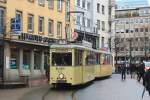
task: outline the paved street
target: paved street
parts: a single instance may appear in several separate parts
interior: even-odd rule
[[[95,81],[94,84],[92,84],[89,86],[83,89],[77,90],[75,93],[73,91],[69,90],[52,90],[50,89],[48,93],[44,96],[44,100],[141,100],[142,90],[143,92],[143,87],[141,83],[139,83],[134,79],[130,79],[130,76],[127,76],[127,79],[124,81],[122,81],[119,74],[114,74],[111,78],[99,81]],[[38,90],[35,90],[28,93],[23,96],[20,100],[41,100],[42,96],[42,94],[46,93],[46,89],[48,90],[49,87]],[[143,100],[149,100],[149,97],[147,92],[146,91]],[[73,97],[72,98],[72,94],[73,92],[74,94]]]
[[[100,81],[96,81],[94,84],[85,89],[81,90],[78,91],[75,95],[77,100],[92,100],[90,99],[95,100],[140,100],[141,98],[142,93],[143,89],[143,86],[140,84],[134,79],[130,79],[129,75],[125,81],[121,81],[121,78],[119,74],[115,75],[113,75],[112,78]],[[147,91],[144,96],[143,100],[150,100]]]

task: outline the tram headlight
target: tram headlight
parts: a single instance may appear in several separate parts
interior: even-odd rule
[[[62,79],[64,78],[64,74],[59,74],[59,78]]]

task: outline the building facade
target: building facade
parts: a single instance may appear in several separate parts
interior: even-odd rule
[[[68,16],[67,12],[71,10],[71,11],[74,10],[74,2],[73,0],[61,1],[63,0],[58,1],[54,0],[0,0],[0,75],[1,83],[18,82],[24,82],[25,78],[25,77],[29,77],[29,81],[31,85],[38,81],[42,83],[43,83],[44,80],[47,80],[46,75],[49,77],[48,74],[50,65],[49,64],[49,50],[50,44],[55,43],[56,40],[62,39],[66,39],[70,37],[70,33],[75,30],[74,29],[73,18],[69,17]]]
[[[108,41],[110,37],[110,28],[112,28],[108,26],[110,26],[109,19],[110,18],[109,14],[109,10],[113,10],[111,9],[109,9],[111,0],[91,0],[75,0],[75,11],[79,11],[84,12],[84,17],[83,14],[78,14],[80,13],[75,14],[75,32],[79,33],[78,34],[78,36],[77,40],[80,41],[84,39],[92,43],[93,44],[93,48],[104,48],[108,49]]]
[[[150,54],[150,44],[149,46],[150,41],[149,36],[150,38],[150,7],[140,7],[138,8],[132,9],[116,10],[116,19],[115,23],[116,29],[115,27],[116,35],[116,46],[117,54],[116,58],[118,62],[119,63],[123,63],[121,62],[126,61],[130,63],[139,63],[140,60],[149,60]]]

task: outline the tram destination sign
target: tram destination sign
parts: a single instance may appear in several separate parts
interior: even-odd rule
[[[19,36],[19,40],[24,41],[32,42],[37,43],[45,44],[54,43],[54,39],[48,37],[37,35],[35,35],[27,33],[21,33]]]

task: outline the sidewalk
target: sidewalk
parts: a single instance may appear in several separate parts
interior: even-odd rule
[[[25,88],[11,89],[0,89],[0,100],[18,100],[24,95],[32,91],[36,91],[38,89],[42,88],[46,88],[49,86],[47,85],[38,87],[33,87],[27,88],[29,87]]]

